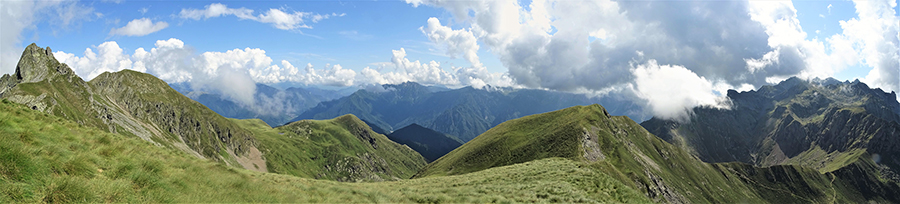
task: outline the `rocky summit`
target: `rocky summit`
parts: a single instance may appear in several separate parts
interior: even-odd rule
[[[896,93],[886,93],[880,89],[872,89],[860,81],[842,82],[832,79],[803,80],[796,78],[791,78],[776,85],[762,87],[756,91],[743,92],[729,91],[727,96],[733,105],[727,109],[704,107],[694,108],[689,121],[683,122],[655,118],[641,124],[654,134],[708,162],[742,162],[760,166],[787,165],[799,165],[819,170],[824,173],[834,171],[860,160],[871,160],[877,164],[884,177],[896,181],[896,172],[900,167],[900,107],[896,99]]]

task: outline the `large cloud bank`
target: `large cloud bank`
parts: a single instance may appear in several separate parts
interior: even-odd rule
[[[597,95],[615,94],[630,98],[658,117],[683,120],[689,115],[691,107],[702,106],[729,108],[721,96],[727,89],[748,90],[793,76],[804,78],[829,77],[850,67],[870,67],[871,71],[861,80],[885,91],[900,91],[900,21],[895,10],[898,1],[854,1],[857,17],[839,22],[843,32],[824,38],[809,39],[802,29],[792,2],[772,1],[583,1],[534,0],[528,3],[509,0],[446,1],[442,0],[406,0],[412,6],[430,6],[444,9],[453,16],[448,19],[424,18],[419,31],[449,57],[466,59],[468,66],[449,66],[426,59],[409,59],[405,48],[390,49],[390,62],[377,67],[344,67],[339,64],[311,65],[272,60],[260,47],[197,53],[187,44],[175,38],[157,41],[150,49],[122,50],[114,40],[87,49],[80,55],[58,51],[53,55],[71,65],[80,76],[90,79],[103,72],[130,69],[153,74],[170,83],[189,82],[197,89],[218,92],[238,102],[252,104],[256,83],[277,83],[286,82],[340,86],[401,83],[407,81],[454,86],[513,86],[585,93]],[[0,72],[9,73],[15,62],[11,46],[21,41],[21,33],[42,16],[30,11],[53,7],[61,15],[89,16],[91,11],[74,3],[4,2],[0,7],[3,20],[0,48],[3,52]],[[228,16],[265,23],[282,30],[311,29],[310,23],[345,14],[321,14],[291,11],[285,8],[270,9],[261,12],[214,3],[201,9],[187,8],[176,14],[176,18],[198,20]],[[137,18],[124,27],[113,29],[110,35],[141,36],[164,29],[168,24]],[[497,57],[508,71],[504,73],[488,72],[478,53],[483,49]],[[71,7],[89,11],[73,13]],[[14,23],[7,19],[22,19]]]
[[[476,65],[477,58],[465,56],[479,50],[478,42],[499,58],[516,84],[534,88],[605,93],[613,91],[636,96],[637,101],[643,101],[656,116],[673,119],[684,118],[690,107],[701,105],[728,107],[716,98],[729,88],[750,89],[792,76],[807,78],[829,77],[848,67],[860,64],[874,68],[863,81],[887,91],[900,91],[898,19],[893,9],[897,1],[855,1],[858,17],[840,23],[844,31],[824,40],[807,40],[807,34],[801,29],[796,10],[790,2],[750,1],[696,1],[692,2],[640,1],[574,1],[534,0],[525,6],[518,1],[470,1],[406,0],[413,6],[430,6],[442,8],[452,14],[461,28],[449,29],[436,20],[429,19],[425,31],[431,41],[446,46],[448,51],[465,57]]]
[[[483,69],[474,71],[470,68],[454,68],[453,72],[447,71],[436,61],[424,62],[407,59],[405,49],[393,50],[390,65],[393,69],[383,67],[377,68],[366,67],[358,72],[352,69],[347,69],[338,64],[333,65],[327,64],[319,68],[309,64],[298,67],[285,60],[277,62],[267,55],[265,50],[254,48],[235,49],[222,52],[209,52],[197,53],[189,46],[179,39],[172,38],[167,40],[158,40],[151,49],[138,48],[131,52],[124,50],[114,41],[109,41],[83,51],[80,56],[62,51],[55,51],[54,55],[58,60],[71,66],[77,75],[89,80],[105,72],[114,72],[128,69],[152,74],[169,83],[189,82],[194,90],[204,91],[222,94],[232,100],[247,105],[254,105],[254,100],[256,83],[278,83],[287,82],[345,87],[350,86],[372,84],[390,84],[411,81],[429,84],[454,85],[458,86],[467,85],[482,86],[488,83],[512,86],[510,78],[498,73],[489,73]]]

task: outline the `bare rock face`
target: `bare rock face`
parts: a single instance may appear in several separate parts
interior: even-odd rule
[[[46,49],[42,49],[33,43],[26,48],[21,57],[16,69],[15,78],[19,83],[37,82],[46,79],[50,73],[50,69],[52,69],[59,65],[59,64],[53,56],[49,47]]]
[[[584,152],[584,158],[592,162],[601,161],[605,159],[606,157],[602,152],[597,141],[598,139],[597,135],[591,131],[584,129],[582,141],[582,148]]]

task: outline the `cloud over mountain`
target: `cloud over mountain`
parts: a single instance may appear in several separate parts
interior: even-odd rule
[[[900,39],[896,1],[853,1],[856,16],[839,22],[841,32],[828,36],[806,33],[801,26],[797,10],[791,2],[769,1],[702,1],[690,2],[626,1],[490,0],[456,1],[430,0],[407,0],[409,7],[430,6],[451,15],[418,16],[412,20],[414,27],[405,29],[419,36],[418,40],[405,35],[399,46],[371,49],[359,44],[377,40],[391,40],[389,36],[359,26],[351,28],[340,27],[357,15],[342,17],[340,26],[323,26],[315,36],[322,44],[337,42],[337,46],[321,46],[318,41],[296,40],[292,41],[268,40],[257,47],[253,43],[198,52],[179,39],[158,40],[152,48],[134,48],[145,42],[130,42],[141,38],[131,38],[101,43],[76,54],[57,50],[57,55],[72,66],[79,75],[90,79],[103,72],[130,69],[151,73],[169,82],[188,82],[240,92],[234,98],[249,97],[243,92],[253,92],[253,83],[279,83],[284,82],[338,86],[357,86],[369,84],[393,84],[412,81],[430,85],[437,84],[453,87],[511,86],[625,97],[664,117],[681,117],[688,112],[670,113],[661,109],[688,110],[693,106],[718,104],[710,97],[721,97],[729,87],[747,90],[794,76],[807,79],[829,77],[861,69],[860,80],[885,91],[900,91]],[[142,36],[165,29],[167,33],[188,30],[158,19],[166,15],[182,21],[202,21],[213,24],[222,22],[207,19],[218,18],[259,22],[288,32],[278,32],[279,38],[296,34],[320,21],[345,15],[342,10],[311,12],[293,10],[289,5],[249,9],[250,4],[234,3],[210,3],[168,11],[173,13],[148,15],[108,29],[109,35]],[[50,16],[59,24],[74,24],[90,15],[92,8],[69,2],[2,2],[3,29],[0,38],[0,73],[11,73],[20,49],[12,49],[22,41],[22,32],[35,26],[38,18]],[[300,61],[283,55],[286,45],[293,49],[310,45],[304,52],[326,53],[345,48],[358,60],[332,54],[327,63],[320,61]],[[252,36],[266,33],[239,30],[228,34]],[[196,45],[204,49],[217,40],[195,40]],[[646,79],[656,79],[686,86],[663,86]],[[421,43],[431,47],[426,55],[419,55]],[[669,91],[656,94],[648,88],[657,86]],[[457,58],[465,60],[466,65],[455,64]],[[228,84],[214,84],[221,80],[233,81]],[[371,57],[381,57],[372,63]],[[684,95],[665,95],[671,92]],[[182,39],[196,39],[190,35]]]
[[[61,62],[69,64],[78,75],[89,80],[105,72],[112,72],[128,69],[152,74],[169,83],[189,82],[194,90],[220,93],[234,101],[253,106],[256,83],[276,83],[287,82],[336,86],[341,87],[372,84],[391,84],[412,81],[427,84],[484,86],[486,83],[511,85],[511,80],[498,73],[488,73],[482,69],[484,78],[473,78],[479,75],[464,75],[470,73],[467,69],[457,68],[455,72],[445,71],[441,64],[435,61],[423,62],[408,59],[405,49],[393,50],[390,66],[394,68],[381,67],[376,69],[366,67],[359,71],[345,68],[338,64],[327,64],[322,68],[316,68],[309,63],[303,68],[298,67],[285,60],[276,63],[263,49],[255,48],[234,49],[223,52],[207,52],[199,53],[179,39],[173,38],[166,40],[158,40],[150,50],[143,48],[137,48],[130,54],[114,41],[109,41],[85,50],[80,57],[63,51],[55,51],[54,56]]]
[[[470,34],[481,44],[500,59],[515,83],[528,87],[570,91],[607,92],[611,90],[631,90],[623,87],[638,87],[636,96],[647,96],[648,86],[640,77],[662,77],[645,68],[663,64],[684,74],[691,74],[708,83],[701,86],[683,86],[678,90],[666,90],[683,93],[725,93],[717,89],[724,87],[756,87],[792,76],[808,78],[832,76],[847,67],[861,63],[874,68],[865,80],[888,91],[900,91],[898,73],[898,38],[896,14],[892,8],[896,7],[896,1],[855,1],[858,17],[841,23],[844,33],[835,35],[822,42],[817,39],[807,40],[807,34],[801,29],[796,10],[790,2],[707,1],[687,2],[629,1],[577,1],[536,0],[526,5],[518,1],[464,1],[406,0],[413,6],[426,5],[445,9],[452,14],[461,28],[449,30],[438,21],[429,19],[425,32],[432,42],[447,47],[448,53],[477,52],[478,46],[460,46],[473,44],[471,37],[448,38],[434,33]],[[685,103],[681,100],[657,100],[655,96],[638,98],[646,101],[653,110],[671,109],[680,110],[709,102],[709,95],[690,94],[696,101]],[[690,84],[696,81],[683,78],[670,82]]]

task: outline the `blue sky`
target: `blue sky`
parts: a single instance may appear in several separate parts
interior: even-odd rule
[[[436,17],[445,22],[453,23],[454,17],[443,9],[425,6],[414,7],[403,1],[129,1],[116,1],[79,2],[104,15],[61,29],[52,27],[48,21],[35,23],[36,28],[23,31],[24,40],[15,44],[21,48],[32,42],[51,46],[56,50],[79,54],[86,48],[108,41],[116,41],[126,52],[141,47],[151,47],[156,40],[175,38],[183,41],[200,52],[229,50],[239,48],[261,48],[275,60],[287,60],[295,64],[311,63],[315,65],[340,64],[349,69],[360,69],[374,63],[390,61],[391,49],[406,48],[409,58],[425,61],[433,60],[465,67],[466,60],[449,58],[428,40],[419,29],[429,17]],[[196,21],[176,18],[181,9],[201,9],[212,3],[221,3],[231,7],[242,7],[260,11],[272,8],[282,8],[286,10],[319,13],[346,13],[346,16],[327,19],[319,23],[310,24],[313,28],[288,31],[276,29],[270,25],[248,20],[240,20],[234,16],[214,18]],[[838,22],[856,17],[854,5],[852,1],[793,1],[793,5],[798,11],[797,16],[804,31],[808,34],[807,39],[823,39],[842,31]],[[160,31],[143,36],[110,36],[109,31],[114,28],[121,27],[131,20],[141,18],[168,22],[170,26]],[[498,59],[487,50],[483,49],[478,52],[489,71],[502,72],[506,70]],[[839,73],[834,77],[844,80],[864,77],[871,67],[856,66]],[[521,1],[526,6],[531,1]]]
[[[832,77],[842,80],[859,80],[886,91],[900,91],[900,39],[897,0],[847,1],[565,1],[553,0],[516,1],[490,0],[444,1],[428,0],[380,1],[123,1],[0,1],[0,52],[0,73],[12,73],[21,49],[32,42],[53,48],[56,58],[70,65],[77,74],[88,79],[103,72],[131,69],[153,74],[170,83],[186,82],[208,90],[229,93],[254,92],[256,83],[337,86],[362,86],[410,81],[454,87],[491,85],[566,91],[600,96],[615,94],[631,98],[660,114],[666,114],[664,110],[701,105],[714,105],[727,89],[750,90],[794,76],[803,78]]]
[[[311,63],[315,66],[323,66],[328,63],[341,64],[344,68],[361,69],[373,63],[390,61],[392,49],[406,48],[410,59],[433,60],[462,66],[468,63],[461,59],[452,59],[432,45],[419,29],[429,17],[436,17],[450,22],[452,16],[440,9],[432,7],[413,7],[403,1],[252,1],[123,1],[119,3],[111,2],[81,2],[87,5],[93,6],[96,12],[102,13],[103,17],[81,22],[81,25],[64,30],[55,29],[47,22],[37,23],[37,29],[24,31],[25,40],[17,44],[22,47],[34,42],[42,46],[47,45],[58,51],[80,54],[83,50],[107,41],[116,41],[123,50],[131,52],[140,47],[152,47],[155,41],[173,38],[180,39],[200,52],[249,48],[261,48],[276,61],[287,60],[295,64]],[[231,7],[252,9],[258,12],[273,8],[283,8],[288,11],[295,11],[319,13],[344,13],[348,15],[323,20],[319,23],[310,23],[311,29],[281,30],[270,25],[248,20],[241,20],[233,16],[206,19],[197,21],[176,18],[180,11],[187,8],[201,9],[212,3],[221,3]],[[170,25],[163,30],[143,36],[109,36],[110,30],[126,25],[130,20],[148,18],[154,21],[165,21]],[[494,58],[485,62],[490,70],[498,72],[505,70],[500,62]],[[487,58],[490,54],[485,50],[480,53]]]
[[[843,30],[838,22],[849,20],[857,17],[853,2],[849,1],[794,1],[793,4],[798,12],[798,18],[804,31],[808,34],[807,39],[825,39],[835,34],[840,34]],[[858,66],[854,66],[836,74],[834,78],[845,80],[851,80],[865,77],[872,67]],[[831,5],[830,10],[827,6]],[[898,9],[896,6],[894,9]]]

